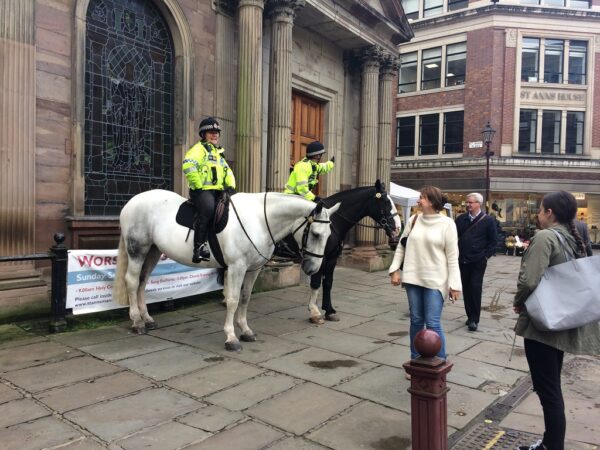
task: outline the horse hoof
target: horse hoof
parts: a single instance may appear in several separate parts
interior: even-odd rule
[[[153,330],[158,328],[158,326],[156,322],[154,321],[150,321],[152,322],[146,322],[145,324],[145,328],[148,330]]]
[[[240,339],[245,342],[255,342],[256,340],[256,335],[254,334],[242,334],[241,336],[240,334]]]
[[[339,316],[335,313],[331,314],[329,314],[325,315],[325,319],[328,321],[336,322],[340,321],[340,320]]]
[[[236,351],[238,352],[242,350],[242,347],[240,343],[238,342],[226,342],[225,345],[225,349],[228,351]]]
[[[325,323],[325,322],[322,316],[311,316],[309,320],[311,323],[320,325]]]
[[[146,334],[147,330],[146,331],[146,326],[142,325],[138,326],[132,326],[132,328],[133,332],[139,335],[143,335]]]

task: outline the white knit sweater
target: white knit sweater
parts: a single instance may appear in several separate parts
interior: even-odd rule
[[[445,215],[437,214],[418,215],[413,229],[411,232],[412,216],[403,232],[402,237],[409,235],[406,248],[401,245],[397,247],[392,264],[389,269],[390,274],[398,270],[404,259],[404,263],[401,276],[403,283],[413,284],[431,289],[439,289],[444,299],[448,298],[449,288],[462,292],[462,287],[458,261],[458,240],[457,231],[454,221]]]

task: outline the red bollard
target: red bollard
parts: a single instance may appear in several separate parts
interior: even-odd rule
[[[411,387],[407,389],[411,397],[412,450],[448,450],[447,427],[447,400],[446,395],[449,390],[446,384],[446,375],[454,365],[436,356],[441,347],[441,337],[433,330],[423,329],[415,335],[414,346],[421,356],[402,365],[411,377]]]

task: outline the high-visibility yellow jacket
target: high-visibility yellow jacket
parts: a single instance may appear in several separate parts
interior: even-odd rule
[[[188,150],[183,161],[182,168],[188,182],[190,189],[195,190],[199,189],[206,190],[222,190],[228,187],[235,188],[235,178],[233,173],[223,155],[224,149],[205,141],[200,141]]]
[[[328,173],[334,168],[334,164],[331,160],[324,163],[318,163],[306,157],[297,163],[296,163],[285,187],[284,193],[301,195],[306,199],[312,201],[315,199],[315,195],[312,191],[318,182],[318,175]]]

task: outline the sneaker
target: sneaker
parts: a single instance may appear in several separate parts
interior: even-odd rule
[[[538,440],[537,442],[529,446],[519,446],[515,449],[518,450],[546,450],[546,447],[542,444],[542,440]]]

